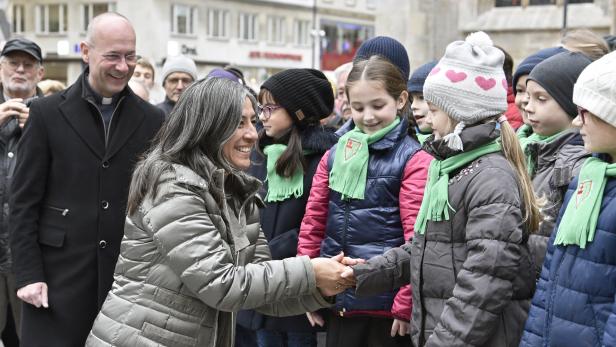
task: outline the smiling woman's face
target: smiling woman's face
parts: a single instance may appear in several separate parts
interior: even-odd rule
[[[228,162],[234,167],[240,170],[247,170],[250,166],[251,163],[250,158],[251,152],[254,147],[257,140],[258,136],[255,126],[256,120],[256,115],[250,99],[246,98],[244,102],[241,119],[237,129],[231,137],[223,146],[223,155]]]

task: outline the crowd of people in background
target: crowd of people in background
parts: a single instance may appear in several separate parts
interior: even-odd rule
[[[77,80],[67,87],[59,81],[45,80],[44,58],[37,43],[20,37],[7,41],[0,55],[0,266],[0,329],[5,347],[142,346],[317,347],[320,336],[326,346],[556,346],[616,346],[616,72],[616,53],[610,53],[611,42],[588,30],[569,31],[558,45],[544,48],[515,63],[504,47],[495,45],[484,31],[450,43],[439,58],[410,69],[413,49],[388,36],[377,36],[362,43],[353,59],[330,74],[307,68],[286,69],[269,77],[256,91],[246,84],[242,71],[233,65],[216,68],[200,77],[194,59],[181,55],[166,58],[160,73],[148,59],[137,56],[133,25],[121,14],[110,12],[94,17],[80,46],[85,69]]]

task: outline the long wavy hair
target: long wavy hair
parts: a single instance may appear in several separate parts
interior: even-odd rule
[[[208,78],[194,83],[183,93],[168,118],[155,137],[151,146],[142,159],[137,165],[133,174],[129,192],[127,208],[129,215],[133,214],[146,196],[150,193],[155,198],[160,176],[174,164],[184,165],[209,181],[208,162],[217,167],[240,176],[245,174],[232,166],[223,154],[223,146],[231,137],[240,123],[244,101],[248,97],[256,111],[256,100],[245,87],[236,82],[218,78]]]

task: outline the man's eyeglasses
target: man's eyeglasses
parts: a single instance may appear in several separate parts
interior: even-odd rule
[[[589,112],[589,111],[583,108],[578,106],[577,108],[578,110],[578,115],[580,118],[582,122],[582,124],[585,124],[586,122],[586,117]]]
[[[262,115],[262,118],[268,119],[275,110],[282,108],[282,106],[278,105],[266,104],[268,105],[259,105],[258,107],[259,115]]]
[[[33,70],[37,64],[36,62],[24,61],[20,61],[9,59],[4,60],[4,61],[8,67],[12,70],[17,70],[22,65],[24,70]]]
[[[114,53],[106,53],[108,54],[103,54],[102,57],[107,61],[115,64],[119,63],[124,59],[128,64],[132,64],[136,63],[140,56],[135,54],[131,54],[125,55]]]

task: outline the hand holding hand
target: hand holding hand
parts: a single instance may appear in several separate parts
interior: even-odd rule
[[[410,324],[409,322],[404,320],[394,319],[393,324],[392,322],[391,334],[390,332],[391,337],[395,337],[396,335],[397,334],[401,336],[408,335],[410,332]]]
[[[37,282],[25,286],[17,290],[17,294],[18,298],[25,302],[35,306],[38,308],[43,307],[48,309],[48,288],[46,282]]]
[[[324,296],[332,296],[340,293],[346,289],[352,287],[355,283],[354,279],[342,278],[341,275],[347,267],[341,263],[344,256],[342,252],[338,255],[331,258],[315,258],[311,260],[315,274],[317,287],[319,288]]]
[[[307,312],[306,315],[312,327],[316,326],[314,325],[318,325],[321,327],[325,326],[324,325],[324,320],[320,314],[316,312]]]

